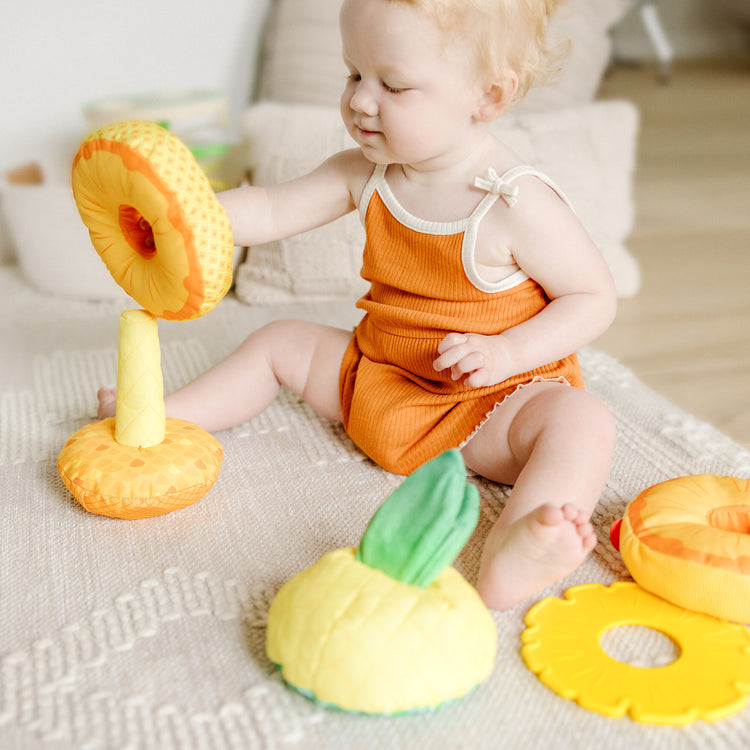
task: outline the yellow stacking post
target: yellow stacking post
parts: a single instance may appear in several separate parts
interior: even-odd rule
[[[121,313],[119,321],[119,336],[115,439],[119,444],[144,448],[160,444],[165,438],[165,412],[157,321],[154,315],[141,308]]]

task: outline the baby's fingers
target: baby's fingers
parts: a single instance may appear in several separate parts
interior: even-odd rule
[[[474,388],[486,386],[490,384],[489,370],[484,367],[480,367],[472,372],[466,379],[464,382],[465,385]]]
[[[467,342],[468,338],[465,334],[455,333],[450,333],[444,337],[438,346],[438,353],[443,354],[453,347],[458,346]]]
[[[459,363],[466,353],[461,347],[456,347],[454,346],[443,353],[433,362],[433,366],[436,371],[441,371],[448,368],[453,368]]]
[[[484,356],[481,352],[474,351],[459,359],[452,367],[452,379],[457,380],[465,375],[483,367],[486,364]]]

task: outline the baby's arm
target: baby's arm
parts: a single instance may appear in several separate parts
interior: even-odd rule
[[[447,335],[440,344],[434,366],[437,371],[451,367],[453,380],[465,377],[465,383],[474,388],[498,383],[514,375],[548,364],[571,354],[603,333],[613,320],[616,309],[616,294],[613,280],[605,261],[573,213],[553,191],[535,178],[525,178],[518,203],[512,209],[502,206],[503,233],[507,232],[508,245],[521,269],[540,284],[550,299],[550,304],[532,318],[496,336],[485,336],[468,332],[458,332]]]
[[[242,246],[254,245],[289,237],[330,222],[353,210],[367,178],[367,163],[358,149],[338,153],[324,162],[312,172],[291,181],[267,187],[253,186],[244,186],[218,194],[218,198],[227,213],[232,227],[235,245]]]

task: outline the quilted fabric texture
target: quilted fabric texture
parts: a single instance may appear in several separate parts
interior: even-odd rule
[[[82,143],[73,163],[72,178],[74,196],[82,219],[88,228],[92,243],[118,284],[141,305],[156,316],[172,320],[185,320],[199,317],[210,311],[229,289],[232,279],[233,240],[231,226],[205,175],[188,149],[173,135],[156,124],[143,121],[129,121],[108,126],[93,133]]]
[[[357,561],[353,548],[331,551],[310,568],[286,582],[275,599],[268,614],[267,654],[281,669],[287,683],[323,702],[347,710],[369,713],[396,713],[428,708],[462,696],[486,678],[494,665],[497,637],[493,619],[473,588],[451,567],[446,568],[426,590],[402,583]]]
[[[119,445],[114,439],[114,419],[110,418],[86,425],[70,437],[58,457],[57,469],[66,487],[86,509],[93,513],[126,519],[146,518],[164,514],[190,505],[204,496],[218,476],[222,460],[222,446],[216,438],[190,422],[167,417],[165,439],[158,445],[146,449]]]

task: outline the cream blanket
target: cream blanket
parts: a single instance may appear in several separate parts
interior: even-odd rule
[[[64,489],[55,469],[56,456],[68,435],[93,418],[96,388],[115,379],[118,312],[128,304],[71,302],[34,293],[12,267],[0,268],[0,508],[0,748],[339,748],[343,749],[420,748],[746,748],[750,734],[750,709],[713,724],[698,722],[686,728],[653,727],[591,713],[552,693],[523,665],[520,655],[523,618],[531,603],[495,615],[499,636],[497,663],[492,678],[466,698],[430,714],[388,718],[371,718],[326,711],[286,688],[264,654],[264,619],[273,594],[285,580],[332,548],[356,544],[374,510],[401,480],[366,461],[338,426],[319,418],[286,391],[263,416],[218,435],[225,450],[223,470],[213,490],[195,506],[153,520],[123,521],[90,515]],[[608,541],[608,528],[639,490],[669,477],[702,472],[750,477],[750,455],[719,432],[667,403],[609,357],[590,349],[581,355],[587,385],[616,413],[619,435],[612,475],[594,519],[601,543],[578,572],[536,597],[559,596],[571,585],[627,579],[627,571]],[[165,388],[170,391],[230,351],[253,328],[279,316],[302,316],[348,327],[356,323],[357,311],[344,302],[273,309],[243,306],[230,296],[205,318],[187,323],[160,323]],[[479,480],[482,508],[481,524],[455,565],[472,581],[482,540],[505,501],[507,489]]]

